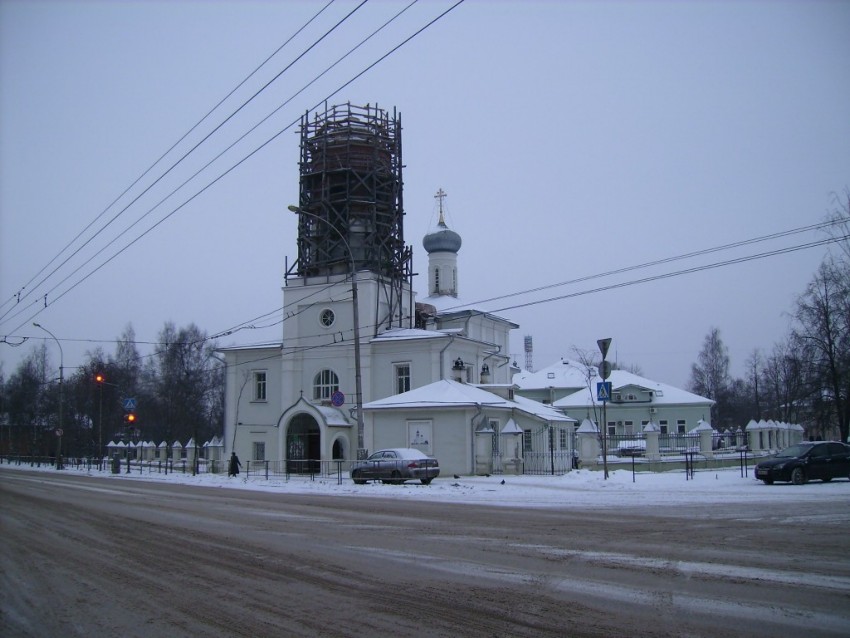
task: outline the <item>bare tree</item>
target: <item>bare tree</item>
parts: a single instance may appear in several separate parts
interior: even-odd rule
[[[763,411],[760,383],[760,378],[763,365],[763,356],[761,350],[757,348],[753,350],[747,361],[747,367],[748,377],[747,381],[748,391],[752,400],[753,416],[756,420],[761,420]]]
[[[699,395],[715,401],[711,409],[712,421],[718,428],[721,424],[721,420],[725,413],[723,402],[730,383],[730,377],[729,373],[730,361],[727,349],[721,338],[719,328],[713,327],[705,337],[702,349],[699,354],[697,363],[692,364],[691,377],[689,386],[692,391]]]
[[[839,261],[828,259],[823,263],[803,294],[797,300],[795,316],[797,325],[793,334],[801,343],[813,367],[813,383],[812,394],[820,395],[819,399],[832,405],[835,422],[842,441],[846,441],[850,432],[850,260]]]
[[[830,237],[835,238],[837,244],[844,256],[844,261],[850,261],[850,189],[846,189],[842,195],[834,194],[835,208],[827,215],[827,220],[833,222],[826,230]]]
[[[809,393],[807,381],[807,364],[799,342],[792,337],[788,341],[777,343],[770,356],[766,358],[761,373],[769,406],[770,417],[785,422],[799,422],[802,418],[803,409]]]

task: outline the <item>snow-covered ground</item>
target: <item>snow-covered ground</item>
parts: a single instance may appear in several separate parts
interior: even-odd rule
[[[519,507],[643,507],[678,505],[818,501],[850,503],[850,480],[838,479],[828,483],[816,481],[800,486],[785,484],[766,485],[754,479],[751,467],[744,478],[738,468],[697,471],[690,481],[682,471],[636,473],[634,480],[630,470],[613,470],[606,481],[601,471],[577,470],[562,476],[465,476],[455,479],[450,476],[437,478],[428,487],[412,481],[403,485],[385,485],[377,483],[356,486],[346,477],[340,485],[336,478],[315,478],[294,476],[289,480],[240,475],[234,478],[219,474],[201,474],[194,476],[177,472],[166,475],[154,473],[111,474],[72,469],[57,471],[49,467],[36,468],[1,465],[0,469],[45,472],[55,474],[84,474],[101,477],[105,480],[126,482],[159,481],[222,488],[296,494],[344,496],[354,498],[371,497]]]

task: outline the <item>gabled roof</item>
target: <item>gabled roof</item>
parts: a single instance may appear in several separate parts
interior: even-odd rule
[[[596,399],[596,384],[602,381],[595,367],[564,359],[535,373],[523,372],[514,375],[513,380],[515,385],[522,390],[541,389],[550,387],[576,390],[553,402],[553,407],[564,408],[575,407],[585,408],[599,403]],[[634,388],[639,391],[652,392],[652,405],[674,405],[690,404],[711,405],[713,401],[682,389],[666,384],[648,379],[624,370],[613,370],[607,380],[611,382],[613,393],[629,388]]]
[[[465,302],[460,298],[449,295],[432,295],[416,301],[421,303],[433,306],[436,310],[439,317],[445,319],[450,318],[453,316],[481,315],[491,320],[508,324],[514,328],[518,328],[519,325],[505,318],[483,310]]]
[[[575,420],[567,417],[558,411],[535,401],[521,397],[509,400],[475,386],[447,379],[443,379],[415,389],[368,403],[363,406],[365,410],[420,408],[442,408],[489,407],[510,410],[517,410],[545,421],[571,422]]]
[[[588,371],[583,364],[569,360],[563,359],[561,361],[535,372],[523,371],[513,375],[513,383],[521,390],[543,389],[551,387],[560,388],[586,388]]]
[[[270,342],[268,343],[258,344],[238,345],[218,347],[214,350],[217,352],[231,352],[240,351],[263,350],[279,351],[283,348],[283,344],[280,342]]]
[[[446,331],[426,330],[415,328],[391,328],[371,339],[372,342],[384,342],[423,339],[429,339],[444,338],[450,335]]]
[[[288,416],[294,413],[306,411],[307,413],[313,412],[315,416],[320,417],[328,426],[345,427],[351,427],[352,425],[341,410],[335,407],[316,403],[309,401],[302,396],[289,407],[285,409],[278,421],[278,425],[287,420]]]

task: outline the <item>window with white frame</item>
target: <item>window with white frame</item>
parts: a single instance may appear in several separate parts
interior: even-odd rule
[[[609,421],[608,424],[608,436],[616,436],[616,422],[614,421]]]
[[[259,461],[265,461],[265,442],[253,442],[252,447],[252,460]]]
[[[625,434],[626,434],[630,435],[634,433],[634,422],[630,420],[628,420],[624,422],[625,428]]]
[[[410,363],[398,363],[394,365],[395,392],[397,395],[410,390]]]
[[[328,400],[339,388],[339,381],[336,373],[329,369],[324,369],[317,374],[314,378],[313,387],[313,400]]]
[[[568,433],[566,429],[559,429],[559,449],[565,450],[568,449]]]
[[[253,373],[253,401],[267,401],[267,375],[266,371],[255,370]]]
[[[684,419],[681,419],[677,420],[677,432],[680,434],[684,434],[686,431],[686,422]]]
[[[523,430],[523,451],[532,451],[532,430]]]

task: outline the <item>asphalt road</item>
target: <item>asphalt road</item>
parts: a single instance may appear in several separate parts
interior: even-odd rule
[[[447,636],[492,637],[525,636],[671,636],[704,637],[850,636],[850,504],[839,502],[832,508],[802,501],[786,506],[659,507],[650,512],[621,509],[533,509],[291,495],[89,477],[62,473],[32,473],[0,468],[0,575],[2,582],[0,633],[4,636]]]

